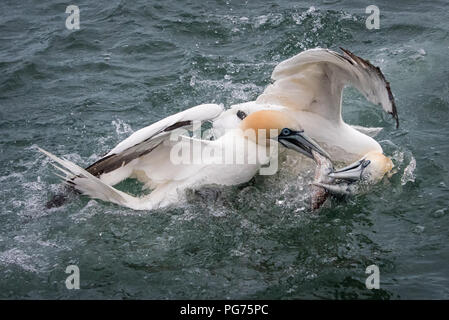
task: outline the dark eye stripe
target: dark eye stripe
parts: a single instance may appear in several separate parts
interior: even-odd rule
[[[371,162],[370,160],[363,160],[362,165],[363,168],[367,167]]]
[[[242,120],[246,118],[247,116],[248,115],[244,112],[240,110],[238,110],[237,115],[237,117],[241,119]]]

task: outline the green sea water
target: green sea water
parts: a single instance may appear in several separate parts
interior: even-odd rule
[[[67,1],[5,1],[0,1],[0,298],[113,299],[383,299],[449,299],[449,163],[447,159],[449,152],[449,3],[445,1],[193,1],[95,1],[76,0],[80,10],[80,30],[67,30],[65,25]],[[201,103],[222,103],[226,106],[255,99],[269,82],[275,64],[304,50],[318,46],[333,49],[346,48],[378,65],[390,82],[397,104],[401,127],[396,129],[392,120],[353,89],[345,90],[343,117],[350,124],[384,128],[376,138],[395,163],[397,173],[367,194],[344,199],[333,199],[330,206],[313,215],[308,209],[305,193],[311,180],[282,170],[273,177],[259,177],[245,185],[226,188],[210,188],[190,193],[187,201],[169,209],[140,212],[74,195],[60,208],[46,209],[45,202],[61,189],[49,161],[36,150],[37,145],[86,167],[131,133],[166,116]],[[365,8],[372,3],[380,8],[380,30],[367,30]],[[375,263],[380,269],[380,290],[367,290],[365,268]],[[67,290],[65,267],[74,264],[80,268],[80,290]],[[129,180],[121,185],[122,190],[133,192],[139,187]]]

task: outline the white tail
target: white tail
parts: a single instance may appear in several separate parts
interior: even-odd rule
[[[63,167],[63,168],[55,165],[53,166],[64,174],[64,176],[56,174],[64,180],[64,182],[72,186],[83,194],[98,199],[111,202],[136,210],[148,210],[152,209],[151,202],[146,199],[135,197],[116,189],[111,186],[106,184],[96,177],[77,165],[67,160],[58,158],[58,157],[38,147],[39,151],[43,153]]]

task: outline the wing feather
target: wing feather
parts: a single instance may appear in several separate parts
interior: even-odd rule
[[[275,82],[267,87],[263,93],[257,98],[256,102],[282,105],[293,109],[314,112],[334,121],[341,121],[341,98],[343,89],[347,85],[351,85],[358,89],[370,102],[379,105],[395,119],[397,128],[399,124],[398,114],[390,86],[379,68],[374,66],[367,60],[361,58],[342,48],[343,54],[326,49],[318,48],[305,51],[291,58],[280,63],[273,71],[272,78]]]
[[[151,125],[137,131],[121,142],[102,158],[85,169],[91,174],[98,177],[102,174],[107,173],[119,168],[140,157],[149,153],[163,143],[169,136],[172,131],[184,127],[191,125],[195,121],[207,121],[212,120],[218,116],[223,112],[223,107],[215,104],[205,104],[193,107],[163,119]]]

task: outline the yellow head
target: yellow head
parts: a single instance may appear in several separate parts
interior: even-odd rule
[[[275,130],[275,135],[271,137],[272,138],[276,138],[280,133],[283,128],[288,128],[292,130],[301,130],[301,128],[297,122],[295,121],[293,117],[288,117],[285,112],[274,110],[260,110],[262,111],[257,111],[250,114],[240,123],[240,127],[244,132],[249,133],[254,132],[254,136],[248,134],[249,139],[256,139],[256,143],[264,143],[265,141],[258,140],[260,135],[260,139],[270,139],[270,135],[271,130]]]
[[[276,140],[287,148],[292,149],[307,156],[308,157],[313,158],[312,149],[326,157],[330,157],[328,155],[319,145],[306,135],[299,124],[293,116],[289,116],[288,111],[278,110],[261,110],[250,114],[240,123],[240,128],[244,133],[245,136],[260,145],[264,145],[268,146],[270,140]]]
[[[371,162],[366,168],[363,174],[363,176],[367,178],[370,182],[374,182],[375,183],[382,179],[384,175],[391,171],[394,165],[390,158],[386,157],[383,153],[376,151],[370,151],[362,158]]]
[[[385,174],[389,172],[393,167],[393,162],[381,152],[377,151],[371,151],[366,154],[359,160],[343,168],[334,171],[328,176],[338,179],[342,179],[356,181],[360,180],[372,184],[376,183],[383,178]]]

